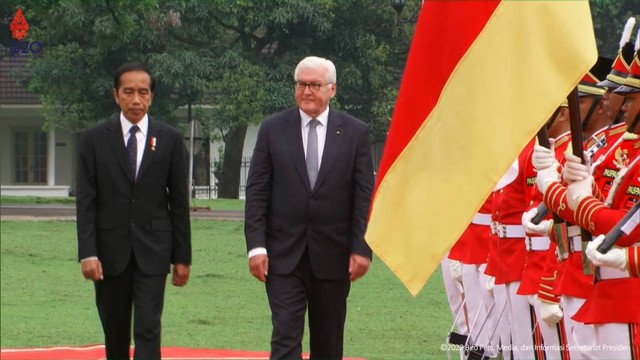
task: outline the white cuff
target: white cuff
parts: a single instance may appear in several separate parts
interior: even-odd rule
[[[91,256],[89,257],[88,257],[81,259],[81,262],[83,262],[91,260],[98,260],[98,257],[96,256]]]
[[[262,247],[256,247],[258,248],[254,248],[248,252],[248,258],[250,258],[256,255],[263,255],[261,254],[267,255],[267,251],[266,248]]]

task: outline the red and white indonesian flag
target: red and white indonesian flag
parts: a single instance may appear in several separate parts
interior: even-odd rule
[[[423,3],[401,85],[378,175],[366,238],[372,249],[396,274],[414,296],[420,291],[446,252],[461,235],[496,183],[507,170],[522,149],[596,61],[597,53],[588,0],[489,1],[485,0],[456,1],[428,0]]]

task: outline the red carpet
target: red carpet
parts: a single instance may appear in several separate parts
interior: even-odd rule
[[[90,346],[72,347],[27,348],[11,349],[1,349],[1,360],[95,360],[104,359],[104,345],[88,345]],[[224,359],[247,360],[262,360],[270,358],[268,352],[210,349],[202,349],[171,347],[164,347],[162,351],[163,360],[211,360]],[[365,360],[360,358],[345,358],[345,360]],[[305,354],[306,360],[309,354]]]

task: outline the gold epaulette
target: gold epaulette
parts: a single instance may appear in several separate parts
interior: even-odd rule
[[[607,132],[607,136],[611,136],[619,134],[623,132],[626,132],[626,125],[622,126],[619,126],[611,129]]]

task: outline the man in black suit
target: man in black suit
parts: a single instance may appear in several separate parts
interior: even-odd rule
[[[85,131],[80,139],[77,170],[77,221],[78,251],[83,277],[94,281],[97,307],[105,336],[106,353],[107,359],[129,359],[132,315],[136,359],[160,359],[161,314],[163,306],[166,278],[173,263],[172,284],[183,287],[188,281],[191,258],[189,203],[187,180],[186,152],[181,135],[176,129],[148,117],[147,112],[153,96],[154,80],[145,66],[137,62],[121,66],[115,73],[113,95],[121,110],[120,114]]]
[[[329,102],[336,92],[336,72],[334,64],[325,58],[307,57],[298,64],[294,72],[296,108],[289,109],[264,120],[259,131],[247,182],[245,218],[245,230],[250,270],[254,277],[266,283],[266,290],[272,315],[271,359],[301,359],[305,312],[309,310],[310,347],[311,359],[340,359],[343,354],[343,338],[347,298],[351,282],[364,275],[368,269],[372,253],[364,238],[374,179],[367,126],[355,117],[329,109]]]

